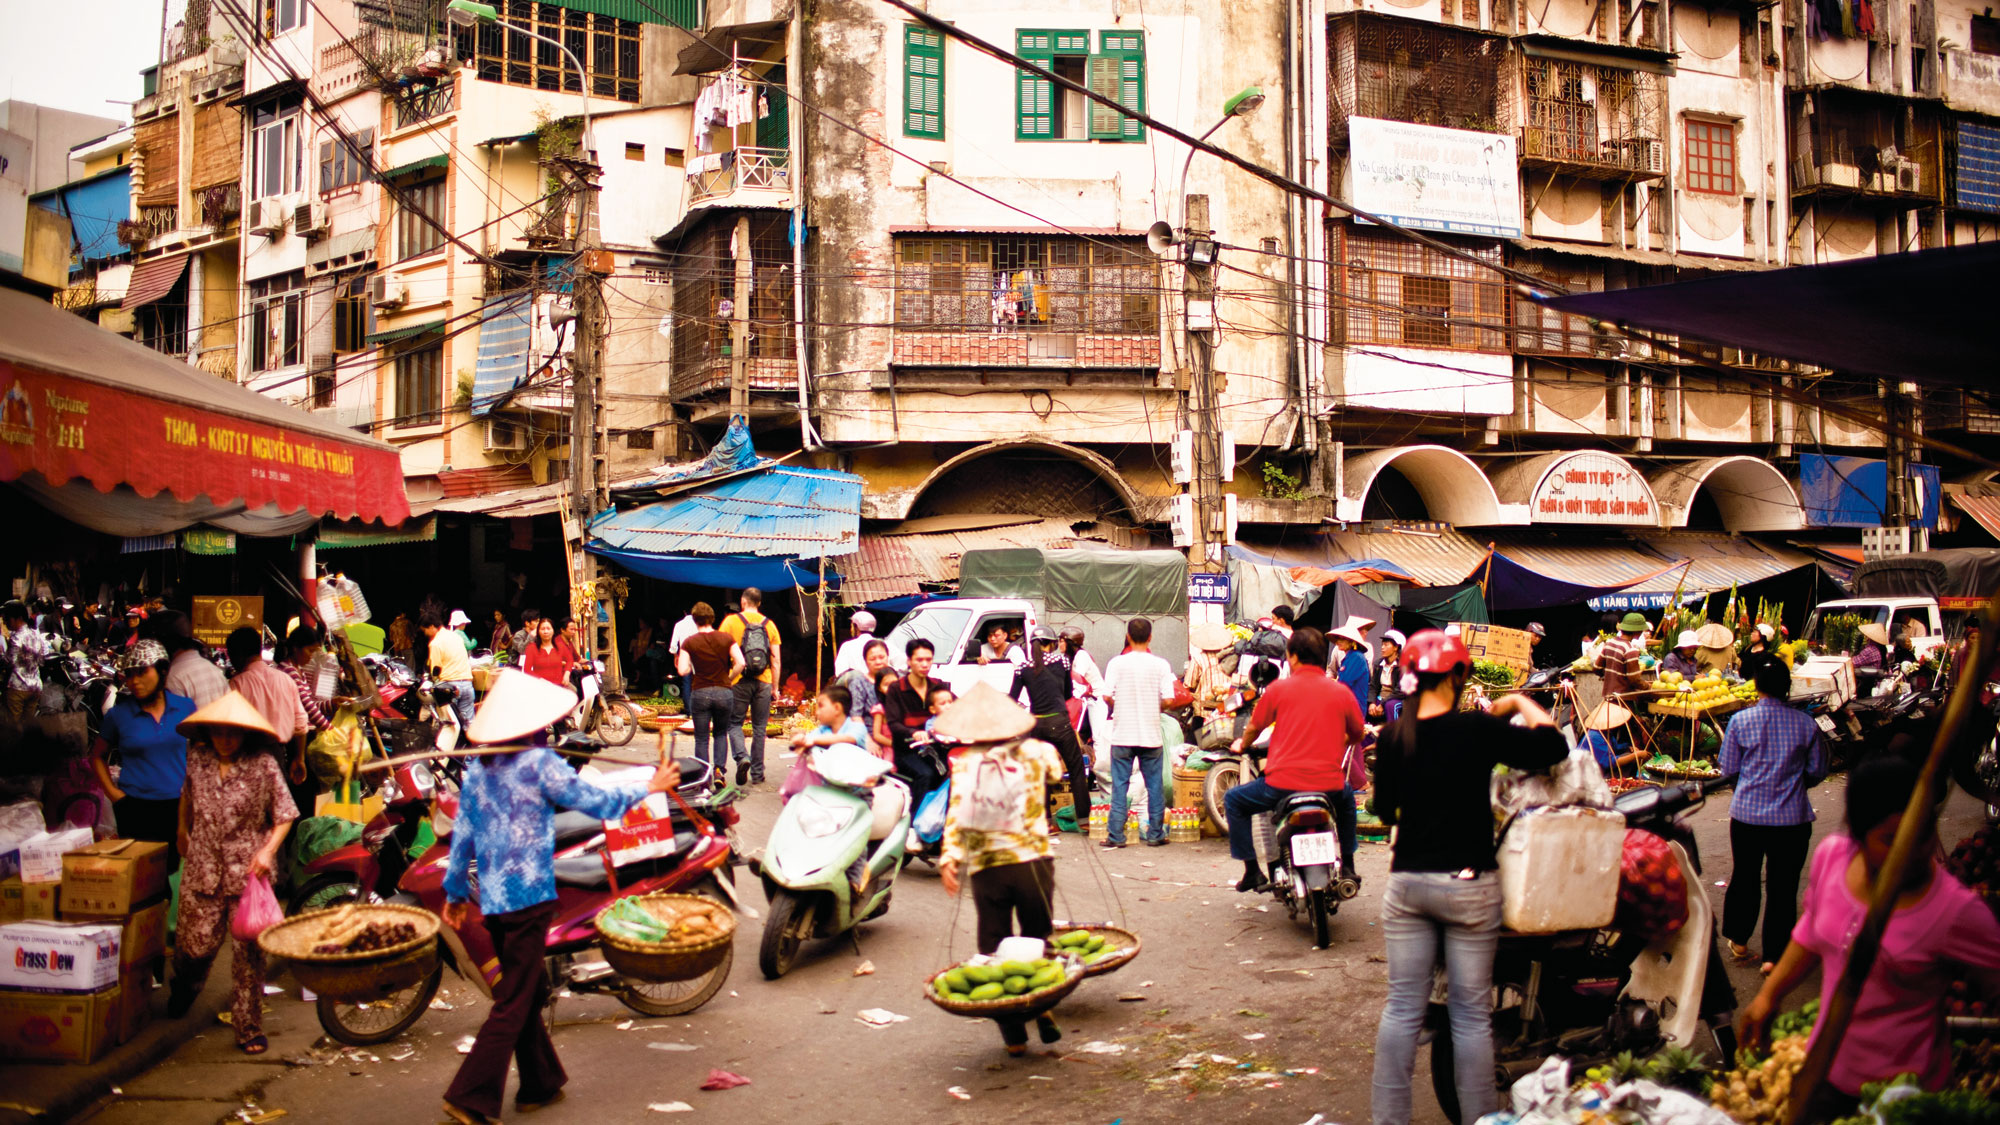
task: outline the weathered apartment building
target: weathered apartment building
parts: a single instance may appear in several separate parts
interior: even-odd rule
[[[1732,350],[1656,349],[1545,311],[1527,292],[1625,287],[1995,237],[2000,216],[2000,24],[1965,4],[1790,0],[1777,8],[1720,0],[1207,0],[1166,13],[1124,0],[932,1],[928,13],[1182,129],[1453,247],[1449,255],[1289,192],[929,29],[879,0],[575,0],[501,5],[500,22],[460,27],[432,0],[215,0],[134,113],[131,313],[142,340],[400,443],[416,499],[560,480],[566,467],[575,322],[563,314],[573,269],[604,276],[607,427],[616,470],[697,454],[737,414],[751,419],[761,447],[861,473],[870,530],[931,516],[1032,515],[1041,522],[1016,536],[1164,542],[1178,432],[1201,424],[1186,328],[1214,325],[1218,428],[1231,435],[1242,539],[1270,545],[1324,528],[1351,557],[1389,557],[1391,524],[1502,528],[1480,539],[1597,545],[1634,534],[1795,532],[1815,527],[1806,458],[1879,452],[1882,435],[1811,402],[1875,404],[1886,389]],[[1216,301],[1190,310],[1178,245],[1156,256],[1144,237],[1155,221],[1185,229],[1190,197],[1207,201]],[[1985,404],[1959,398],[1918,412],[1929,429],[1980,429]],[[595,209],[578,208],[578,167],[595,166]],[[1239,117],[1223,109],[1250,87],[1262,95]]]

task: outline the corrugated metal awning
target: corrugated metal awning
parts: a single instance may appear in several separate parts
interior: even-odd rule
[[[1026,516],[992,516],[988,517],[949,517],[947,522],[955,526],[931,529],[939,520],[910,521],[879,533],[863,535],[856,555],[843,562],[840,600],[845,604],[863,605],[914,595],[957,584],[961,557],[969,550],[1020,547],[1059,549],[1084,544],[1067,519]]]
[[[1948,494],[1951,501],[1993,536],[2000,539],[2000,496],[1976,496],[1956,492]]]
[[[527,376],[531,366],[530,343],[534,309],[534,295],[531,291],[498,295],[485,303],[480,330],[479,352],[476,364],[471,409],[473,415],[484,415],[501,403]]]
[[[387,181],[416,172],[432,168],[442,168],[448,166],[449,158],[444,155],[436,155],[413,161],[379,172],[376,178],[381,181]]]
[[[367,343],[376,344],[399,341],[428,333],[443,330],[446,320],[436,320],[415,325],[385,329],[368,335],[364,338]]]
[[[863,480],[856,475],[825,470],[779,467],[724,480],[684,496],[607,514],[591,524],[591,547],[653,555],[687,555],[819,558],[853,554],[859,547],[859,507]]]
[[[1487,556],[1486,542],[1447,527],[1339,531],[1327,529],[1277,542],[1245,541],[1246,552],[1232,548],[1232,554],[1253,562],[1290,567],[1312,567],[1328,569],[1375,560],[1387,563],[1427,585],[1449,586],[1464,582],[1477,571]]]
[[[179,281],[187,266],[188,254],[177,254],[136,264],[122,304],[123,309],[135,309],[159,300],[168,295]]]
[[[785,43],[787,21],[777,20],[716,27],[681,49],[678,54],[674,75],[713,73],[725,70],[738,58],[748,61],[758,61],[772,45]]]

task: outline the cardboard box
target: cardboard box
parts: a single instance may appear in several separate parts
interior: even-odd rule
[[[371,794],[358,803],[340,801],[334,793],[324,792],[317,796],[313,815],[335,817],[366,825],[370,823],[381,813],[384,802],[381,794]]]
[[[127,915],[102,915],[62,911],[62,921],[92,923],[121,927],[120,966],[126,969],[151,962],[164,955],[168,901],[160,899]],[[0,884],[0,894],[4,894],[4,884]]]
[[[165,895],[169,873],[169,850],[166,844],[128,840],[107,840],[67,853],[63,862],[61,907],[64,912],[123,916],[132,913],[136,907]]]
[[[25,883],[17,876],[0,881],[0,924],[28,920],[56,920],[60,883]]]
[[[117,986],[122,928],[111,924],[24,921],[0,926],[0,989],[87,993]]]
[[[115,1029],[118,1043],[130,1042],[152,1020],[152,992],[154,988],[152,966],[146,966],[121,972]]]
[[[120,989],[115,985],[93,993],[70,995],[0,990],[0,1058],[88,1063],[96,1060],[118,1042]]]
[[[1532,671],[1532,635],[1523,630],[1484,624],[1458,622],[1461,639],[1474,660],[1482,659],[1498,663],[1524,674]]]
[[[24,882],[53,884],[63,882],[66,856],[71,852],[91,845],[94,839],[94,832],[88,828],[71,828],[56,832],[45,832],[22,842],[20,846],[20,876]]]

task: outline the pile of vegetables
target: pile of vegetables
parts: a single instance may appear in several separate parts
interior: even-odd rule
[[[1587,1070],[1579,1086],[1591,1084],[1614,1085],[1641,1080],[1647,1080],[1699,1096],[1706,1096],[1714,1081],[1709,1074],[1703,1057],[1697,1052],[1685,1047],[1674,1046],[1664,1050],[1647,1059],[1639,1059],[1630,1051],[1624,1052],[1606,1063]]]
[[[1715,1081],[1711,1094],[1713,1104],[1742,1125],[1780,1125],[1787,1120],[1787,1107],[1792,1091],[1792,1083],[1806,1056],[1807,1035],[1794,1035],[1774,1041],[1769,1056],[1760,1061],[1749,1051],[1739,1051],[1736,1068]]]
[[[2000,913],[2000,836],[1992,825],[1987,825],[1960,842],[1947,859],[1945,866],[1959,881],[1979,895]]]
[[[644,899],[634,896],[620,899],[600,919],[600,927],[606,934],[634,943],[669,946],[687,945],[709,940],[734,930],[734,915],[718,904],[668,899]]]
[[[2000,1094],[2000,1044],[1987,1038],[1959,1044],[1953,1068],[1957,1088],[1991,1098]]]
[[[1809,1000],[1799,1009],[1779,1015],[1773,1021],[1770,1034],[1777,1040],[1797,1036],[1809,1036],[1816,1025],[1820,1004],[1818,997]]]
[[[1076,957],[1086,966],[1120,953],[1122,948],[1109,942],[1106,936],[1086,930],[1071,930],[1054,935],[1049,940],[1049,944],[1055,947],[1059,953],[1067,953]]]
[[[935,979],[934,987],[939,998],[955,1003],[979,1003],[1029,996],[1064,984],[1072,974],[1082,972],[1081,964],[1069,959],[1038,958],[1032,961],[1000,961],[981,955],[941,974]]]
[[[2000,1106],[1984,1094],[1966,1089],[1932,1092],[1922,1090],[1914,1074],[1904,1074],[1889,1082],[1868,1083],[1862,1087],[1860,1114],[1837,1120],[1833,1125],[2000,1125]]]
[[[322,923],[323,928],[311,947],[313,954],[351,954],[386,949],[413,941],[419,934],[413,922],[334,918]]]
[[[1519,677],[1516,670],[1499,662],[1483,659],[1474,659],[1471,682],[1487,688],[1504,690],[1512,687]]]
[[[1680,771],[1695,775],[1714,774],[1718,772],[1712,760],[1707,758],[1697,758],[1685,761],[1678,760],[1665,753],[1658,753],[1646,761],[1645,766],[1650,769],[1665,771]]]
[[[1658,681],[1659,687],[1675,689],[1676,694],[1668,700],[1673,706],[1692,711],[1702,711],[1754,700],[1757,694],[1753,684],[1746,682],[1732,682],[1716,672],[1689,681],[1676,672],[1666,671],[1660,674]]]

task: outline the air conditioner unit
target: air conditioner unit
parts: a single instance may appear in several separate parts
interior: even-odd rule
[[[486,451],[520,451],[525,449],[527,444],[525,430],[518,422],[493,417],[486,423],[484,447]]]
[[[1923,190],[1922,165],[1905,158],[1896,169],[1896,190],[1908,193],[1919,193]]]
[[[1639,171],[1656,174],[1664,174],[1666,170],[1666,147],[1664,141],[1657,139],[1643,139],[1638,144]]]
[[[315,239],[326,234],[329,222],[328,207],[326,203],[318,201],[301,202],[294,210],[293,221],[293,231],[306,239]]]
[[[246,210],[245,229],[251,233],[275,237],[283,228],[285,217],[285,208],[279,200],[254,200],[249,203]]]
[[[386,277],[377,275],[372,281],[370,302],[375,308],[397,308],[407,303],[408,297],[407,287]]]
[[[1818,166],[1818,182],[1824,186],[1855,188],[1860,186],[1861,176],[1858,166],[1846,163],[1829,162]]]

